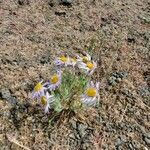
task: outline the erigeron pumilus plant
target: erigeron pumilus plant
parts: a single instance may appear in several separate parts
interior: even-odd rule
[[[37,100],[37,101],[44,109],[44,113],[49,113],[50,109],[52,109],[57,112],[60,112],[64,110],[67,110],[75,112],[79,111],[88,106],[94,106],[98,104],[100,99],[99,92],[99,82],[96,82],[90,81],[92,75],[97,67],[97,63],[93,60],[89,54],[87,54],[84,56],[75,55],[75,57],[71,57],[68,55],[64,55],[57,57],[54,61],[54,67],[60,69],[57,69],[56,73],[52,74],[49,79],[50,80],[43,84],[43,80],[36,84],[32,93],[32,99]]]

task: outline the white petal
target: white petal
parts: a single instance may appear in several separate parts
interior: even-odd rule
[[[82,62],[78,62],[77,65],[79,68],[85,68],[86,66],[86,64]]]
[[[89,61],[91,60],[91,57],[87,52],[86,55]]]
[[[92,80],[90,83],[90,86],[94,87],[94,82]]]
[[[49,105],[48,103],[45,107],[45,108],[44,112],[47,113],[49,113]]]
[[[100,82],[97,82],[96,85],[97,90],[99,90],[100,84]]]

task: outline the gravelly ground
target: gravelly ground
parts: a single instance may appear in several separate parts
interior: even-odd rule
[[[42,149],[46,150],[50,149],[65,150],[82,150],[86,149],[105,150],[148,150],[150,147],[150,102],[149,98],[150,74],[149,66],[150,32],[150,3],[146,0],[88,0],[73,0],[72,4],[67,6],[60,4],[56,1],[52,0],[0,0],[0,70],[0,106],[1,110],[0,115],[0,146],[4,149],[9,150],[32,149],[37,150]],[[100,91],[101,99],[101,103],[100,107],[87,110],[86,120],[82,122],[74,118],[58,127],[50,126],[48,122],[50,116],[45,116],[39,107],[31,104],[28,95],[31,91],[35,83],[41,78],[48,79],[53,58],[62,51],[76,52],[78,50],[88,50],[93,51],[94,57],[98,62],[99,67],[94,78],[100,80],[103,86]]]

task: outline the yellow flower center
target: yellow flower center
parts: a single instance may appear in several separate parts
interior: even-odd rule
[[[82,57],[84,63],[85,63],[89,61],[88,57],[84,56],[85,57]]]
[[[37,92],[41,90],[42,88],[43,87],[41,83],[40,82],[38,83],[37,84],[34,88],[35,91]]]
[[[41,100],[42,105],[47,105],[47,100],[45,96],[43,96],[42,95]]]
[[[62,62],[67,62],[68,60],[68,58],[64,56],[61,56],[60,59]]]
[[[71,60],[72,62],[76,62],[78,60],[75,58],[71,58]]]
[[[94,68],[94,64],[90,62],[89,63],[88,61],[87,66],[89,69],[93,69]]]
[[[97,90],[94,88],[88,88],[86,92],[86,94],[90,97],[95,97],[96,96]]]
[[[52,76],[51,79],[51,83],[54,84],[58,82],[59,78],[57,74],[56,74]]]

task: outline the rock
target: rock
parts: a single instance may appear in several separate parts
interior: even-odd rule
[[[125,141],[126,143],[126,136],[124,135],[122,135],[117,138],[115,143],[116,147],[118,147],[124,143]]]
[[[148,146],[149,144],[150,146],[150,139],[145,137],[144,140]]]
[[[128,145],[131,150],[134,150],[134,147],[132,143],[129,143]]]
[[[75,131],[74,136],[77,138],[75,139],[80,139],[80,135],[76,132]]]
[[[108,84],[111,85],[115,85],[116,83],[115,79],[116,81],[116,77],[112,76],[111,76],[108,81]]]
[[[82,138],[87,134],[86,129],[87,129],[87,125],[81,124],[78,125],[78,130],[81,137]]]
[[[143,138],[147,145],[150,145],[150,133],[145,133],[143,136],[145,137]]]
[[[146,133],[145,136],[146,137],[150,139],[150,133]]]
[[[130,104],[134,105],[135,103],[135,99],[136,99],[130,90],[126,88],[125,88],[121,90],[121,94],[123,94],[127,99]]]
[[[121,72],[116,72],[111,74],[110,78],[108,80],[108,84],[113,86],[122,81],[122,79],[127,77],[128,75],[128,73],[127,72],[119,71]]]
[[[74,129],[77,129],[77,125],[75,120],[71,120],[70,123],[71,123],[71,127]]]
[[[50,7],[54,7],[57,1],[52,0],[48,0],[50,1],[48,3]]]
[[[45,54],[47,55],[43,55],[40,59],[40,63],[42,64],[46,64],[50,62],[50,54]]]
[[[10,103],[14,105],[15,104],[17,104],[17,100],[16,97],[10,97],[8,100]]]
[[[128,141],[127,140],[127,137],[124,135],[120,135],[121,140],[124,142]]]
[[[74,1],[72,0],[61,0],[61,3],[68,4],[70,4]]]
[[[142,16],[140,17],[143,23],[145,23],[150,24],[150,17]]]
[[[1,89],[0,93],[2,98],[5,99],[7,99],[11,97],[11,94],[9,89],[5,88]]]
[[[62,11],[64,12],[58,11],[57,12],[56,10],[55,15],[61,16],[65,16],[66,14],[66,12]]]
[[[72,5],[73,0],[60,0],[60,4],[65,6],[69,6],[68,7]]]
[[[135,125],[136,130],[140,132],[144,135],[146,134],[145,128],[142,126],[138,124],[139,125]]]
[[[76,139],[75,135],[73,134],[75,133],[71,133],[69,136],[69,138]]]
[[[122,144],[122,142],[120,138],[121,137],[117,138],[115,144],[117,147]]]
[[[131,43],[135,43],[135,38],[131,36],[130,35],[127,39],[128,42]]]
[[[0,112],[0,117],[2,117],[9,118],[11,114],[10,113],[9,111],[2,111],[4,112]]]
[[[4,88],[0,90],[0,96],[2,99],[6,99],[9,103],[14,104],[18,103],[17,102],[17,101],[16,97],[12,96],[9,89],[5,88]]]
[[[139,90],[141,95],[141,96],[146,97],[150,96],[150,90],[148,86],[141,86]]]
[[[18,4],[21,5],[29,5],[29,0],[18,0]]]

